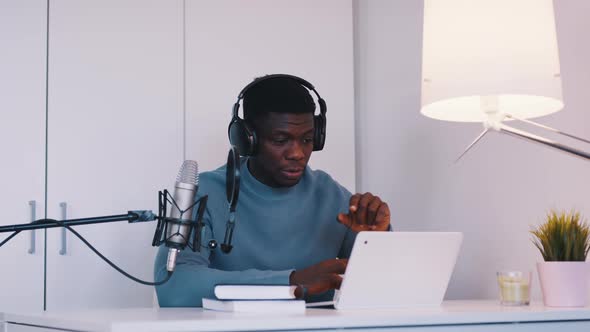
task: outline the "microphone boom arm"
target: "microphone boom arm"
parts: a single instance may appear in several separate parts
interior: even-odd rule
[[[114,222],[123,221],[127,221],[130,223],[154,221],[158,217],[149,210],[136,210],[134,211],[130,211],[126,214],[85,218],[62,220],[61,223],[68,226],[75,226],[92,224]],[[31,223],[0,226],[0,233],[7,232],[17,232],[31,230],[52,228],[59,227],[64,227],[51,219],[39,219]]]

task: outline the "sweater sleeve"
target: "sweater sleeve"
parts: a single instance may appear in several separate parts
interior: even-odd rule
[[[194,252],[187,248],[179,253],[175,270],[170,280],[162,285],[155,287],[160,307],[202,307],[202,297],[214,298],[214,287],[218,284],[289,284],[289,276],[293,270],[286,270],[280,271],[251,269],[239,271],[227,271],[210,268],[210,250],[203,247],[200,252]],[[154,266],[154,280],[163,280],[167,274],[166,266],[168,247],[162,246],[158,251]]]

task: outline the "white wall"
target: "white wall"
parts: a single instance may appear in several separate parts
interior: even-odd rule
[[[227,134],[227,127],[231,119],[231,110],[241,89],[256,77],[274,73],[285,73],[299,76],[312,83],[327,104],[327,135],[326,144],[323,151],[313,153],[310,162],[312,168],[325,170],[347,188],[354,191],[355,177],[353,81],[352,2],[339,0],[305,0],[287,1],[261,0],[244,2],[232,0],[212,1],[187,1],[186,60],[187,158],[197,160],[201,170],[213,170],[226,162],[229,145]]]
[[[452,162],[481,130],[480,125],[442,122],[426,118],[419,113],[420,104],[422,1],[410,0],[356,0],[356,23],[357,143],[357,189],[378,193],[390,203],[394,230],[453,230],[465,232],[464,244],[447,295],[448,299],[497,298],[496,271],[508,269],[530,269],[534,271],[533,299],[542,299],[534,264],[542,258],[530,241],[529,228],[541,222],[549,208],[577,209],[590,217],[590,163],[550,149],[494,133],[488,136],[456,165]],[[586,19],[590,13],[590,3],[585,0],[556,1],[556,19],[563,83],[563,92],[566,106],[563,112],[540,119],[543,123],[590,138],[590,113],[585,101],[590,85],[590,22]]]

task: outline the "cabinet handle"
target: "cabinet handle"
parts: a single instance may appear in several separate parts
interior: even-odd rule
[[[67,228],[63,227],[62,226],[61,231],[61,248],[59,252],[60,255],[66,255],[67,253],[66,229]],[[61,209],[61,220],[66,220],[67,218],[67,203],[62,201],[59,205]]]
[[[36,231],[31,229],[30,234],[30,246],[28,250],[29,255],[30,254],[35,254],[36,248]],[[32,223],[36,220],[36,200],[32,200],[28,202],[28,203],[30,207],[30,217]]]

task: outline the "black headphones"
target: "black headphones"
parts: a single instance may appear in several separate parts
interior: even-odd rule
[[[233,116],[228,128],[228,134],[231,145],[236,146],[240,155],[245,156],[255,156],[257,149],[258,140],[254,129],[238,116],[238,111],[240,106],[240,102],[243,98],[245,93],[253,86],[263,81],[274,78],[288,78],[297,82],[311,91],[316,95],[320,110],[320,115],[314,115],[314,124],[313,151],[319,151],[323,149],[326,137],[326,114],[327,110],[325,101],[320,96],[311,83],[299,77],[286,74],[274,74],[262,77],[255,80],[243,88],[239,95],[237,100],[233,107]]]

